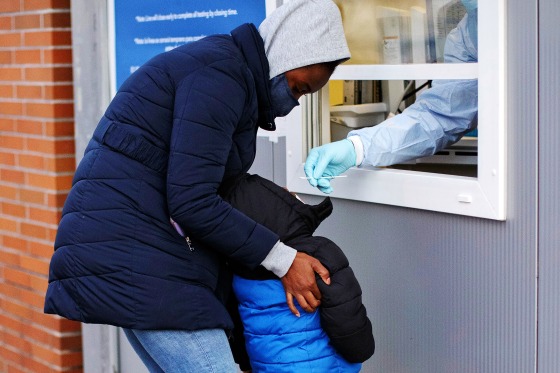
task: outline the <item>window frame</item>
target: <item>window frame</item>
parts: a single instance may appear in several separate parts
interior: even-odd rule
[[[505,0],[480,1],[478,15],[478,34],[485,36],[478,39],[479,62],[474,64],[418,64],[396,65],[339,65],[331,80],[456,79],[479,79],[478,149],[477,177],[470,177],[383,168],[354,167],[346,172],[346,177],[334,180],[332,197],[420,209],[498,220],[506,220],[506,115],[505,104],[506,100],[505,25]],[[328,118],[328,105],[321,106],[321,102],[328,102],[328,86],[315,95],[306,97],[301,100],[302,105],[280,121],[280,132],[286,135],[286,148],[287,187],[293,192],[325,196],[318,189],[311,187],[305,178],[303,167],[308,148],[317,144],[308,143],[307,126],[318,126],[318,123],[309,123],[313,111],[321,113]]]

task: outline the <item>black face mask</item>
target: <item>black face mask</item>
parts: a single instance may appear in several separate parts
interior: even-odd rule
[[[288,84],[285,74],[281,74],[271,79],[271,95],[273,112],[275,117],[283,117],[290,113],[293,109],[295,107],[299,105],[299,102],[294,97]]]

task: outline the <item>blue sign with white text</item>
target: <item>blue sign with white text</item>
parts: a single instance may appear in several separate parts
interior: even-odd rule
[[[266,16],[265,0],[114,0],[116,84],[117,89],[138,67],[155,55],[212,34],[225,33],[229,34],[231,30],[244,23],[253,23],[257,28]]]

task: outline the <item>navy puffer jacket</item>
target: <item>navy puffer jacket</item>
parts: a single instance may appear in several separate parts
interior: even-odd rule
[[[232,207],[216,194],[223,179],[247,171],[255,158],[256,133],[259,126],[271,130],[274,126],[270,103],[269,70],[262,39],[253,25],[245,23],[228,35],[212,36],[156,56],[135,72],[121,87],[100,122],[76,172],[71,190],[64,207],[55,243],[55,252],[51,261],[45,311],[83,322],[108,324],[137,329],[175,329],[232,328],[232,321],[223,304],[230,284],[224,264],[226,258],[255,269],[278,240],[277,235]],[[170,217],[177,222],[189,238],[190,244],[170,225]]]

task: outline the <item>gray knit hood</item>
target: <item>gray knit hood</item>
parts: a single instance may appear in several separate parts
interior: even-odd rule
[[[278,8],[261,23],[258,30],[264,41],[266,53],[270,68],[270,78],[297,68],[314,64],[349,59],[350,55],[343,29],[341,16],[338,7],[330,0],[291,0]]]

